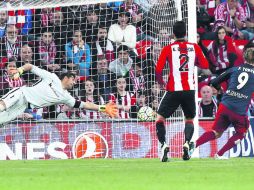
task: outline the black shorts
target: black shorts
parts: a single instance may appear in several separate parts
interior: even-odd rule
[[[184,113],[185,118],[194,118],[196,114],[195,95],[195,91],[191,90],[192,91],[179,91],[171,92],[167,91],[162,98],[158,109],[158,114],[166,118],[170,117],[181,104],[182,109]]]

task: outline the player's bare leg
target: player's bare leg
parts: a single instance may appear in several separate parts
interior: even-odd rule
[[[165,137],[166,133],[165,124],[164,125],[165,121],[165,118],[162,116],[158,114],[157,113],[156,124],[156,132],[158,139],[161,144],[161,156],[160,158],[161,162],[166,162],[168,161],[168,157],[169,147],[166,143],[166,139]]]
[[[183,146],[183,157],[182,155],[183,160],[189,160],[190,158],[190,142],[192,138],[194,132],[194,128],[193,119],[191,118],[186,118],[185,121],[185,127],[184,131],[185,137],[185,142]]]

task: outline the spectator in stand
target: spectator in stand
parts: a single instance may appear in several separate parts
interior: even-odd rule
[[[143,26],[144,27],[146,31],[147,27],[147,24],[146,26],[147,21],[146,16],[143,15],[145,14],[144,12],[140,5],[136,3],[135,4],[133,0],[126,0],[121,6],[121,10],[125,11],[126,12],[130,13],[132,24],[133,25],[136,27],[137,41],[144,40],[148,40],[146,39],[153,40],[153,38],[145,33],[143,30]]]
[[[98,56],[102,56],[106,55],[106,58],[108,62],[110,62],[114,60],[115,58],[114,59],[113,47],[112,43],[108,40],[107,39],[107,34],[108,34],[106,26],[100,25],[98,29],[97,38],[91,45],[92,57],[92,63],[96,63],[97,59]],[[96,66],[95,68],[93,64],[92,66],[92,71],[96,69]],[[91,73],[94,74],[94,72]]]
[[[245,14],[246,14],[246,19],[244,23],[243,30],[240,31],[243,33],[245,39],[250,40],[254,38],[254,1],[252,0],[247,0],[244,4],[243,6]]]
[[[136,93],[139,91],[143,91],[147,90],[145,88],[146,83],[145,78],[143,74],[141,64],[137,64],[137,63],[132,67],[131,67],[128,74],[128,78],[126,79],[128,84],[127,87],[128,90],[133,92]]]
[[[34,11],[30,9],[25,9],[27,10],[8,11],[8,24],[11,24],[16,25],[16,26],[19,30],[19,34],[22,35],[29,35],[33,27],[33,17]]]
[[[98,10],[96,10],[92,7],[90,8],[89,8],[85,16],[85,19],[83,23],[82,21],[81,28],[82,31],[84,38],[85,36],[86,42],[90,47],[92,42],[96,41],[99,24],[98,21],[99,17],[98,16]]]
[[[159,98],[161,98],[163,94],[162,95],[163,90],[162,92],[160,85],[159,86],[158,82],[150,81],[150,85],[149,83],[150,88],[148,89],[147,90],[147,102],[149,106],[151,106],[154,99],[157,99],[159,103]]]
[[[197,0],[197,22],[198,32],[200,32],[200,35],[212,30],[211,29],[212,23],[214,23],[214,12],[216,8],[217,5],[221,3],[220,0]]]
[[[103,105],[105,103],[103,97],[98,94],[94,82],[91,80],[89,79],[84,82],[84,91],[81,90],[81,95],[80,99],[83,101],[95,103],[99,105]],[[97,111],[86,110],[82,110],[80,113],[80,118],[87,119],[100,119],[106,116],[104,116],[100,113]]]
[[[155,111],[157,111],[159,107],[159,99],[155,97],[151,100],[151,102],[150,107]]]
[[[36,37],[40,37],[41,31],[44,28],[46,28],[51,25],[49,24],[52,22],[54,10],[53,8],[45,8],[41,9],[37,9],[35,13],[35,18],[34,29],[34,33]]]
[[[20,49],[22,45],[22,40],[20,36],[18,36],[18,30],[16,26],[14,25],[7,25],[6,31],[6,35],[5,37],[0,39],[0,48],[1,52],[0,53],[0,57],[2,58],[1,63],[5,63],[6,62],[8,58],[15,57],[17,60],[20,50]]]
[[[157,83],[159,82],[150,82],[151,84],[150,83],[151,88],[149,89],[148,90],[148,104],[151,105],[153,101],[154,100],[156,99],[159,103],[159,99],[162,97],[163,93],[162,95],[163,92],[159,84]]]
[[[123,77],[127,76],[127,75],[131,68],[133,63],[133,61],[129,56],[129,50],[128,46],[124,45],[120,45],[117,50],[118,58],[115,60],[111,62],[110,62],[109,66],[109,70],[117,75],[117,77],[121,76]]]
[[[231,38],[227,36],[226,35],[226,30],[224,26],[220,26],[217,28],[216,35],[216,39],[210,43],[208,47],[208,51],[210,62],[213,65],[210,65],[210,69],[213,74],[220,74],[229,68],[233,67],[237,58],[236,54],[235,53],[235,47]]]
[[[137,94],[137,101],[136,102],[138,103],[136,103],[139,108],[146,106],[147,106],[147,99],[146,95],[143,91],[139,91]]]
[[[206,57],[207,59],[208,57],[208,51],[207,47],[206,47],[203,45],[202,40],[199,33],[197,33],[197,43],[200,47],[202,51]]]
[[[140,108],[146,106],[147,106],[147,99],[146,95],[144,91],[139,91],[134,95],[133,96],[137,95],[136,96],[136,104],[131,106],[130,115],[131,118],[137,118],[137,114]]]
[[[38,51],[40,63],[40,65],[50,71],[55,72],[59,71],[61,68],[60,64],[56,63],[56,60],[55,60],[57,53],[56,44],[55,46],[54,38],[52,30],[48,28],[44,28],[42,31],[41,35],[41,39],[39,42]]]
[[[215,117],[218,108],[217,103],[216,97],[215,99],[213,96],[213,91],[211,87],[206,85],[202,87],[200,91],[201,93],[201,100],[202,101],[198,102],[198,116],[201,117]]]
[[[17,67],[20,67],[26,64],[30,64],[38,66],[37,65],[39,64],[36,61],[37,59],[33,53],[33,51],[32,47],[27,44],[26,44],[22,46],[19,57],[18,56]],[[26,84],[33,83],[36,78],[37,78],[34,74],[29,71],[29,72],[24,73],[22,76],[23,78],[26,82]]]
[[[95,75],[93,77],[94,84],[98,87],[98,92],[107,103],[109,99],[109,94],[117,90],[115,89],[116,83],[116,75],[108,70],[108,62],[106,58],[102,56],[98,56],[97,61],[97,71]]]
[[[154,98],[151,103],[151,108],[155,111],[157,111],[159,107],[160,103],[159,99],[158,98]]]
[[[159,43],[154,43],[147,51],[147,55],[146,59],[144,59],[142,64],[143,74],[145,78],[146,83],[145,87],[147,88],[145,89],[151,89],[152,84],[155,82],[155,67],[157,63],[158,59],[162,49],[162,45]]]
[[[67,62],[71,60],[74,64],[78,65],[80,76],[87,77],[89,77],[90,73],[91,60],[90,49],[89,45],[85,43],[82,37],[82,32],[79,30],[75,30],[73,35],[73,39],[71,42],[67,43],[65,47],[66,55]]]
[[[24,44],[21,48],[20,54],[18,59],[17,66],[18,67],[20,67],[28,63],[35,65],[36,65],[34,61],[33,62],[34,57],[32,47],[28,44]],[[23,74],[22,76],[24,76]]]
[[[17,80],[12,79],[13,71],[13,70],[17,69],[16,60],[15,58],[10,58],[8,62],[7,62],[5,66],[5,70],[3,74],[4,75],[0,77],[0,94],[1,96],[5,94],[12,89],[17,87],[21,87],[21,86],[25,85],[25,82],[22,77]]]
[[[160,98],[162,95],[162,91],[160,85],[156,82],[152,85],[151,90],[151,96],[155,98]]]
[[[197,0],[197,7],[199,12],[202,9],[204,9],[208,14],[209,15],[212,17],[214,17],[214,12],[215,10],[217,5],[221,3],[221,1],[219,0]]]
[[[245,16],[244,9],[243,9],[238,1],[239,0],[227,0],[227,2],[222,3],[217,6],[215,12],[215,21],[213,31],[217,31],[218,27],[220,26],[224,26],[226,30],[226,32],[230,34],[234,40],[239,38],[243,39],[244,37],[242,32],[239,31],[244,27]]]
[[[129,47],[132,51],[136,52],[135,48],[137,39],[136,30],[135,26],[129,24],[130,20],[130,14],[127,12],[122,12],[124,11],[120,12],[119,11],[118,22],[118,23],[111,25],[109,29],[108,36],[108,40],[109,40],[114,43],[113,44],[115,48],[114,49],[118,48],[121,45],[125,45]]]
[[[117,79],[117,85],[116,83],[117,88],[117,92],[115,93],[110,94],[110,96],[109,101],[112,102],[116,103],[117,106],[119,110],[119,118],[124,119],[129,119],[130,117],[130,111],[132,102],[131,102],[133,94],[132,94],[128,91],[126,91],[126,85],[127,87],[126,79],[122,77],[121,77]]]
[[[8,12],[4,10],[1,10],[0,13],[0,38],[5,36],[7,24],[8,16]]]
[[[200,93],[200,91],[203,86],[208,86],[210,84],[211,80],[215,79],[217,76],[218,75],[213,75],[206,77],[208,76],[203,75],[199,75],[198,78],[198,92]],[[219,93],[215,88],[211,86],[213,93],[213,97],[216,98],[218,103],[219,103],[220,99],[220,97],[218,97]],[[226,86],[221,85],[223,86],[221,87],[226,89]],[[201,96],[199,93],[199,97],[201,97]],[[221,93],[222,93],[222,91],[220,92]]]
[[[59,10],[58,12],[57,10],[52,14],[52,18],[50,21],[50,26],[52,33],[53,31],[56,46],[57,52],[56,58],[56,62],[62,65],[63,68],[66,68],[64,64],[66,64],[66,62],[64,62],[65,54],[65,45],[69,38],[70,39],[72,35],[72,34],[68,29],[67,24],[66,26],[65,20],[63,16],[63,13]]]

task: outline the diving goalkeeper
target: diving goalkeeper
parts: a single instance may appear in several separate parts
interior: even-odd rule
[[[31,108],[39,108],[52,105],[59,104],[65,104],[73,108],[79,108],[104,112],[111,117],[116,117],[118,110],[115,104],[111,103],[104,105],[97,105],[90,102],[85,102],[75,99],[71,96],[67,90],[72,89],[75,83],[75,74],[67,72],[68,73],[64,73],[58,78],[56,74],[47,71],[39,68],[31,64],[27,64],[17,69],[13,70],[12,78],[16,80],[26,71],[30,71],[41,78],[40,80],[31,87],[24,86],[19,88],[15,88],[2,97],[0,99],[0,124],[2,125],[7,123],[15,119],[19,115],[23,113],[29,104]]]

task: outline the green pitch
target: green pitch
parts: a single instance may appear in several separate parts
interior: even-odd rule
[[[254,190],[254,158],[234,158],[236,159],[224,160],[202,159],[195,159],[188,161],[182,161],[179,159],[175,159],[170,162],[162,163],[157,159],[115,159],[71,160],[50,160],[28,161],[0,161],[0,190],[18,190],[20,189],[29,190],[100,190],[104,189],[111,190],[198,190],[233,190],[237,189],[242,190]]]

